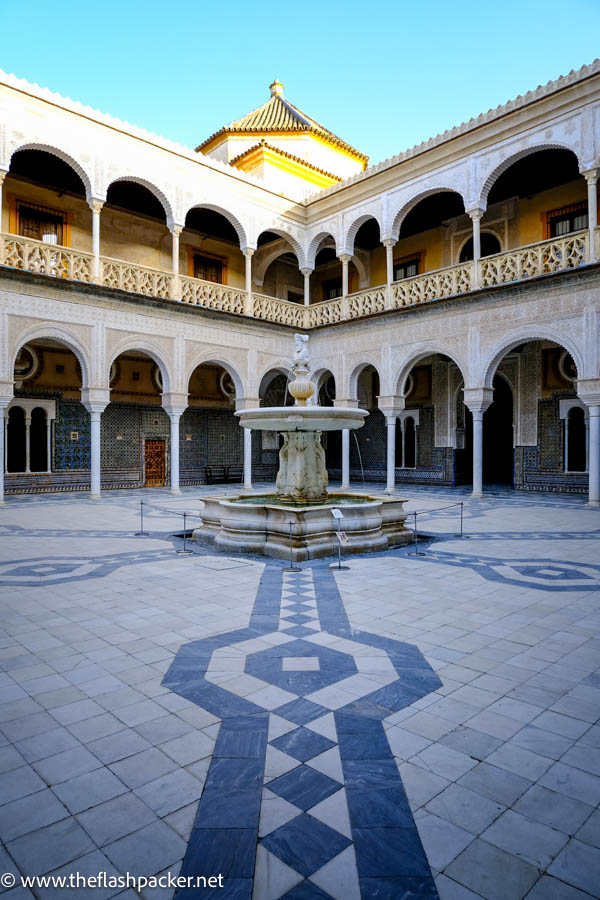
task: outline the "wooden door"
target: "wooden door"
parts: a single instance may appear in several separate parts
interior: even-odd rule
[[[164,486],[165,482],[165,440],[146,440],[144,447],[145,479],[145,486]]]

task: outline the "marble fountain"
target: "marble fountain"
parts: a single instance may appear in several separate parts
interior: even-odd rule
[[[216,547],[229,552],[260,554],[299,562],[338,553],[338,527],[343,533],[343,554],[385,550],[410,541],[414,535],[405,525],[404,500],[393,496],[377,496],[345,492],[329,493],[325,454],[321,441],[321,432],[361,428],[369,411],[358,408],[321,407],[309,403],[317,388],[312,380],[306,335],[296,334],[292,375],[288,389],[295,402],[295,406],[265,407],[236,411],[241,426],[252,430],[278,432],[282,437],[275,494],[263,495],[247,493],[236,496],[203,497],[202,522],[193,535],[197,541],[213,540]],[[334,518],[333,509],[340,509],[343,519]]]

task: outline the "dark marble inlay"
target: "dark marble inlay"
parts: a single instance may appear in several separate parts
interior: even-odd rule
[[[344,850],[351,842],[348,838],[311,816],[304,813],[277,829],[262,840],[262,844],[285,863],[306,877],[310,875]]]
[[[315,732],[303,727],[300,727],[270,742],[273,746],[300,761],[304,762],[318,755],[335,746],[334,742]]]
[[[305,811],[336,792],[341,786],[338,782],[306,765],[302,765],[268,783],[268,788],[294,805]]]

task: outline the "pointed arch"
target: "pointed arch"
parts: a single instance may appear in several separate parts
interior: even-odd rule
[[[37,141],[28,141],[14,147],[10,155],[9,165],[12,158],[17,152],[29,150],[35,150],[45,152],[55,156],[60,159],[72,168],[78,175],[82,181],[85,189],[86,197],[86,201],[91,204],[93,195],[92,180],[90,175],[81,163],[63,149],[51,144],[35,140]]]

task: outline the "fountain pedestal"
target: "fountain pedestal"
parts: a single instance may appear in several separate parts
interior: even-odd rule
[[[280,463],[276,481],[277,492],[280,499],[284,501],[324,502],[327,498],[328,475],[325,463],[325,455],[321,440],[321,431],[299,432],[282,432],[284,442],[279,454]]]

